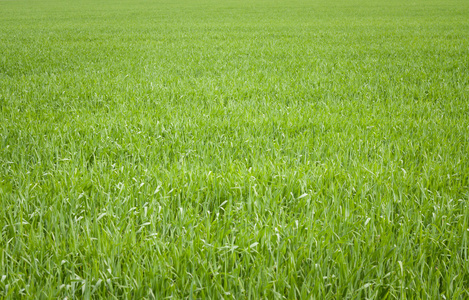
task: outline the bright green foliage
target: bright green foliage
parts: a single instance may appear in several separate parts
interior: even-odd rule
[[[0,1],[0,299],[146,298],[319,299],[468,299],[469,293],[469,2],[465,0],[285,0],[57,1]]]

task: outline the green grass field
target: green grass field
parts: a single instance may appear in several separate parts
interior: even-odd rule
[[[259,299],[469,299],[469,2],[465,0],[316,0],[285,0],[67,1],[0,1],[0,299],[164,299],[168,298]]]

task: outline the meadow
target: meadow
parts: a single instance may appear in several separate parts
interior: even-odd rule
[[[0,0],[0,298],[5,299],[220,299],[469,299],[469,2],[465,0],[314,0],[174,0],[96,0]]]

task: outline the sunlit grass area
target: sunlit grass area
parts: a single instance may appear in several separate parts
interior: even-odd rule
[[[58,299],[123,298],[130,299],[203,298],[246,299],[467,299],[469,292],[469,1],[452,0],[408,1],[334,0],[240,1],[188,0],[164,1],[0,1],[0,299]]]

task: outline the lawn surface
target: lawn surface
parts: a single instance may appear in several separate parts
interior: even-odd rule
[[[0,298],[13,299],[152,298],[315,299],[371,298],[376,299],[468,299],[469,290],[469,2],[464,0],[353,0],[217,1],[213,0],[139,1],[10,1],[0,0]]]

